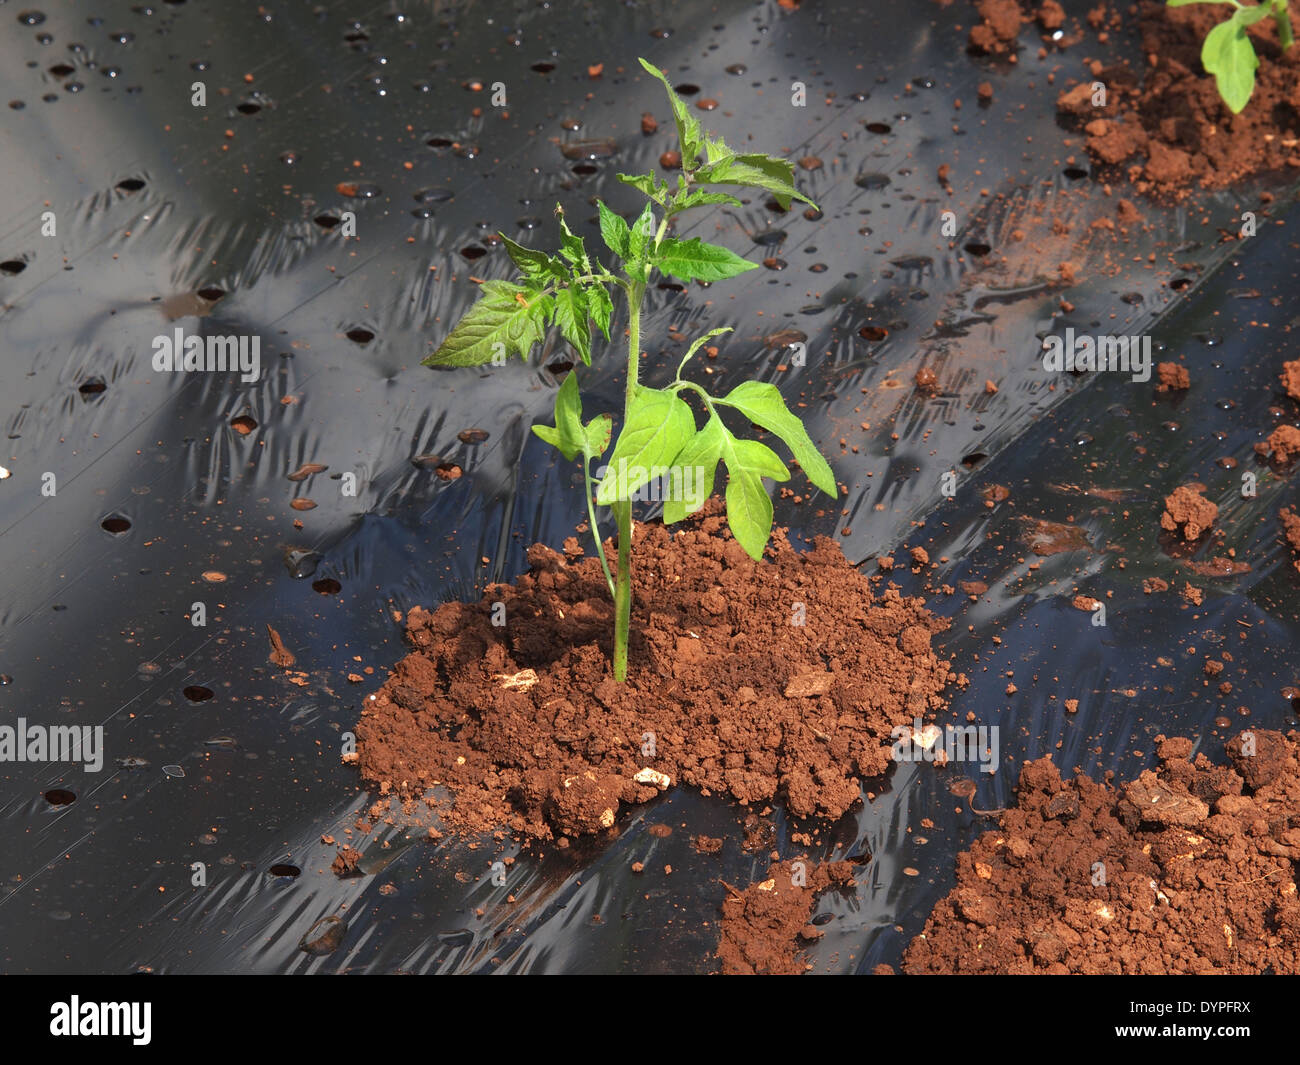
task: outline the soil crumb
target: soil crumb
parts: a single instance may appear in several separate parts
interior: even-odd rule
[[[878,595],[832,540],[818,537],[811,550],[797,553],[779,528],[762,562],[752,561],[726,530],[716,497],[695,517],[670,528],[656,522],[636,525],[633,618],[627,683],[616,684],[609,667],[614,612],[597,558],[535,545],[527,552],[531,569],[514,584],[489,585],[481,601],[410,610],[405,635],[413,650],[393,668],[382,688],[365,701],[357,730],[360,773],[382,796],[425,797],[451,829],[470,834],[502,828],[545,840],[610,829],[622,805],[646,802],[679,782],[746,803],[783,802],[794,816],[837,818],[859,802],[861,780],[882,776],[890,766],[890,729],[944,708],[948,685],[968,683],[931,649],[931,638],[950,624],[892,586]],[[439,785],[451,794],[449,801],[428,792]]]
[[[717,954],[724,975],[800,975],[812,967],[798,955],[801,947],[821,937],[821,928],[808,924],[817,896],[831,888],[855,887],[851,862],[834,862],[810,866],[806,859],[777,863],[768,870],[768,878],[741,891],[729,886],[722,904],[721,934]]]
[[[1300,359],[1284,363],[1282,373],[1280,377],[1285,391],[1290,398],[1300,401]]]
[[[1204,485],[1190,484],[1177,487],[1165,500],[1165,509],[1161,517],[1161,527],[1167,531],[1181,534],[1186,541],[1194,541],[1207,532],[1218,516],[1218,506],[1203,497]]]
[[[1281,464],[1286,464],[1300,454],[1300,430],[1290,425],[1281,425],[1273,431],[1265,441],[1254,445],[1256,452],[1264,457],[1269,457]]]
[[[266,628],[271,649],[268,655],[268,659],[272,664],[286,668],[293,666],[297,659],[286,646],[277,630],[268,623]]]
[[[1225,744],[1230,767],[1215,765],[1202,754],[1191,760],[1191,739],[1157,737],[1160,765],[1116,790],[1081,775],[1066,783],[1048,756],[1025,764],[1017,788],[1017,805],[1003,815],[999,829],[982,834],[957,860],[957,886],[936,906],[922,933],[907,947],[903,967],[905,973],[1108,974],[1300,974],[1300,910],[1296,882],[1300,837],[1300,733],[1258,730],[1240,733]]]
[[[362,875],[358,865],[363,856],[359,850],[345,844],[339,848],[331,865],[331,870],[336,876],[343,878]]]
[[[971,29],[968,42],[969,48],[974,52],[999,55],[1014,50],[1023,19],[1018,0],[977,0],[976,9],[981,19],[981,23]]]
[[[1158,380],[1157,391],[1161,392],[1189,390],[1191,382],[1189,372],[1185,367],[1173,362],[1160,362],[1156,366]]]

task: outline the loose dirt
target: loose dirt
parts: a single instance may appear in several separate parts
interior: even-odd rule
[[[827,889],[854,887],[853,866],[847,861],[813,865],[806,861],[780,862],[769,869],[767,878],[741,891],[729,886],[723,902],[720,940],[717,955],[725,975],[799,975],[811,967],[798,955],[801,948],[821,937],[822,930],[808,923],[816,898]]]
[[[1081,776],[1065,782],[1049,757],[1025,764],[1017,789],[1017,805],[1003,815],[999,829],[984,833],[957,860],[957,887],[936,906],[923,931],[906,950],[903,969],[908,973],[1115,974],[1300,973],[1300,904],[1297,900],[1296,863],[1300,856],[1300,732],[1241,732],[1226,744],[1230,767],[1215,765],[1202,754],[1191,760],[1192,740],[1158,737],[1159,767],[1116,789]]]
[[[715,498],[693,519],[670,529],[657,522],[636,525],[633,620],[627,684],[616,684],[610,671],[613,608],[599,563],[570,538],[562,555],[539,544],[529,550],[530,570],[513,585],[490,585],[481,601],[410,610],[405,636],[414,650],[395,666],[382,688],[365,701],[357,733],[361,775],[384,795],[414,800],[436,787],[446,790],[429,799],[452,829],[474,833],[503,828],[541,840],[609,830],[623,805],[646,802],[679,782],[746,803],[783,802],[795,817],[838,818],[859,801],[861,781],[883,775],[890,765],[890,729],[946,707],[948,686],[967,682],[933,651],[930,639],[949,624],[892,587],[878,592],[826,537],[797,553],[779,529],[761,563],[750,559],[726,530]]]
[[[1161,517],[1161,525],[1166,531],[1179,534],[1187,541],[1194,541],[1207,532],[1218,516],[1218,506],[1203,496],[1204,486],[1200,484],[1190,484],[1177,487],[1172,494],[1166,497],[1164,510]]]

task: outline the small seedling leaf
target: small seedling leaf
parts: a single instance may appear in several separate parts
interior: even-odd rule
[[[434,353],[423,360],[423,365],[458,367],[480,365],[490,362],[500,353],[508,358],[513,352],[526,360],[531,347],[542,339],[554,307],[552,297],[516,284],[496,280],[483,282],[480,297]]]
[[[810,199],[798,192],[793,183],[793,165],[786,160],[759,154],[724,155],[700,168],[695,181],[706,184],[724,184],[758,188],[770,192],[783,209],[788,209],[793,198],[817,207]]]
[[[696,493],[695,498],[678,498],[675,494],[664,500],[663,519],[666,524],[674,524],[699,509],[711,493],[716,474],[717,465],[722,456],[725,428],[716,415],[711,415],[704,428],[696,433],[677,456],[674,465],[682,470],[683,487],[689,470]]]
[[[726,279],[757,268],[758,264],[745,259],[724,247],[703,242],[699,237],[684,241],[666,237],[661,243],[654,262],[658,269],[682,280],[700,280],[710,282]]]
[[[553,257],[543,252],[520,245],[503,234],[499,234],[511,259],[527,279],[536,284],[563,278],[565,274],[562,264]]]
[[[625,500],[634,491],[647,483],[670,465],[695,432],[694,416],[687,404],[671,392],[638,387],[628,407],[627,417],[609,460],[609,469],[597,489],[596,502],[602,506]]]
[[[601,414],[592,419],[585,427],[585,434],[587,442],[588,453],[590,457],[598,457],[602,455],[609,445],[612,435],[612,426],[613,422],[611,414]]]
[[[813,444],[801,421],[789,411],[778,389],[773,384],[751,381],[740,384],[725,397],[713,401],[735,408],[751,421],[774,433],[784,441],[810,481],[817,487],[832,497],[837,495],[833,472],[827,462]]]
[[[598,201],[600,227],[603,240],[607,248],[622,260],[627,260],[629,256],[629,228],[623,217],[607,208],[603,201]]]
[[[676,201],[675,206],[678,211],[683,211],[697,206],[716,205],[743,206],[742,202],[731,194],[712,192],[700,189],[692,189],[687,194]]]
[[[571,461],[583,452],[588,438],[581,421],[581,401],[576,374],[571,372],[566,377],[557,393],[554,410],[555,426],[533,425],[533,432],[542,439],[556,447],[567,460]]]
[[[635,175],[630,175],[619,173],[617,176],[620,181],[636,188],[661,206],[665,203],[668,187],[667,182],[657,182],[653,174]]]
[[[683,169],[688,170],[694,169],[699,157],[703,136],[700,122],[691,115],[687,106],[674,90],[663,72],[642,58],[638,59],[644,69],[660,81],[664,86],[668,94],[677,129]]]
[[[608,342],[610,338],[610,324],[613,308],[612,299],[604,284],[594,283],[587,290],[589,315]]]
[[[1239,18],[1240,10],[1230,19],[1214,27],[1206,36],[1201,53],[1202,63],[1206,71],[1214,75],[1220,96],[1234,113],[1241,113],[1253,92],[1259,60]]]
[[[585,290],[577,287],[569,287],[559,290],[555,295],[555,319],[564,337],[576,350],[586,365],[591,365],[591,336],[587,295]]]

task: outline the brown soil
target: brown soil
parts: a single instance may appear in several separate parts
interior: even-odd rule
[[[1283,508],[1279,515],[1283,528],[1285,539],[1296,556],[1294,563],[1295,568],[1300,572],[1300,516],[1294,508]]]
[[[1214,765],[1202,754],[1190,762],[1191,740],[1158,737],[1161,765],[1117,790],[1081,776],[1065,783],[1049,757],[1025,764],[1017,789],[1018,805],[1003,815],[999,830],[984,833],[957,860],[957,887],[935,908],[922,933],[905,952],[905,973],[1117,974],[1300,973],[1300,903],[1297,899],[1296,864],[1300,854],[1300,732],[1260,731],[1239,734],[1226,744],[1231,768]],[[1242,745],[1247,736],[1254,742],[1254,754]]]
[[[807,861],[790,861],[772,865],[765,880],[740,891],[729,886],[723,902],[720,941],[717,953],[725,975],[799,975],[811,967],[797,955],[800,947],[821,937],[821,929],[808,923],[817,896],[829,888],[855,887],[851,863],[844,861],[811,866]]]
[[[1284,464],[1300,454],[1300,430],[1290,425],[1282,425],[1275,429],[1264,442],[1255,444],[1255,451],[1263,457],[1271,457],[1274,461]]]
[[[976,8],[981,20],[980,24],[971,29],[968,43],[971,50],[979,53],[1002,54],[1014,50],[1023,20],[1018,0],[977,0]]]
[[[1300,166],[1300,47],[1281,52],[1271,18],[1248,30],[1260,60],[1253,97],[1240,115],[1233,115],[1219,97],[1214,78],[1203,70],[1200,60],[1201,43],[1208,32],[1231,12],[1210,4],[1169,9],[1158,0],[1142,0],[1138,8],[1145,63],[1139,78],[1125,66],[1106,67],[1094,59],[1081,84],[1061,94],[1057,110],[1084,123],[1089,153],[1104,166],[1127,164],[1128,174],[1141,191],[1182,195],[1191,184],[1207,188],[1227,188],[1256,173]],[[1105,107],[1091,105],[1091,84],[1100,80],[1108,89]]]
[[[1218,506],[1203,497],[1204,485],[1190,484],[1177,487],[1172,494],[1166,497],[1165,509],[1161,517],[1161,526],[1167,531],[1181,534],[1186,541],[1196,540],[1209,529],[1218,516]]]
[[[1190,388],[1190,375],[1187,369],[1174,362],[1162,362],[1157,364],[1158,392],[1186,390]]]
[[[406,636],[414,650],[395,666],[382,689],[365,701],[357,731],[360,772],[381,793],[413,800],[439,784],[452,794],[449,803],[429,798],[451,828],[472,833],[504,827],[533,838],[569,837],[611,828],[622,804],[646,802],[678,781],[746,803],[784,802],[794,816],[838,818],[859,801],[861,780],[881,776],[890,765],[890,729],[946,706],[945,687],[966,682],[931,650],[931,637],[949,625],[892,587],[878,594],[829,538],[798,554],[778,529],[765,559],[756,563],[729,537],[716,498],[684,525],[638,524],[635,531],[634,608],[627,684],[616,684],[609,667],[613,609],[599,564],[570,539],[563,556],[540,544],[529,549],[530,570],[513,585],[490,585],[481,601],[409,611]],[[504,603],[505,626],[492,625],[493,603]]]
[[[362,875],[358,865],[363,856],[362,852],[346,844],[339,848],[331,865],[331,871],[340,878]]]
[[[1280,376],[1284,389],[1291,398],[1300,401],[1300,359],[1283,363],[1283,371]]]

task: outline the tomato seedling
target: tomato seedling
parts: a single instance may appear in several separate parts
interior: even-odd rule
[[[653,480],[668,482],[663,504],[663,521],[673,524],[699,509],[710,494],[719,462],[727,466],[726,519],[735,539],[752,558],[760,559],[771,532],[774,511],[762,479],[789,480],[789,470],[774,452],[760,441],[739,438],[724,424],[719,411],[728,409],[783,439],[812,484],[836,497],[834,474],[774,385],[747,380],[719,398],[681,375],[690,360],[707,341],[731,330],[716,328],[693,341],[666,388],[650,388],[638,382],[642,307],[646,288],[656,270],[682,281],[716,282],[758,267],[720,245],[668,236],[670,222],[689,209],[724,204],[742,207],[741,200],[714,187],[741,186],[769,192],[784,210],[795,198],[815,207],[793,184],[793,166],[782,158],[736,151],[702,129],[661,71],[642,59],[640,65],[665,85],[675,120],[681,160],[675,189],[652,173],[617,176],[647,197],[643,211],[630,223],[598,200],[600,233],[622,272],[615,275],[590,254],[556,207],[562,237],[557,256],[520,245],[501,234],[505,248],[520,274],[518,281],[485,280],[478,300],[424,364],[434,366],[502,365],[512,353],[524,359],[553,323],[587,366],[591,364],[593,323],[608,342],[613,311],[612,288],[622,292],[627,302],[627,381],[621,429],[594,495],[594,505],[610,506],[618,528],[617,572],[610,570],[595,518],[590,461],[603,455],[611,442],[613,418],[603,413],[584,423],[576,370],[567,375],[555,398],[555,426],[535,425],[532,430],[570,461],[582,457],[589,523],[615,606],[614,679],[625,681],[631,601],[631,504],[637,493]],[[690,395],[704,407],[705,421],[701,429],[684,397]]]
[[[1260,4],[1247,5],[1234,0],[1167,0],[1167,7],[1181,7],[1196,3],[1224,3],[1235,7],[1232,16],[1209,31],[1202,45],[1201,60],[1206,71],[1214,75],[1220,96],[1234,113],[1241,113],[1253,93],[1259,60],[1246,30],[1250,26],[1270,17],[1276,19],[1279,45],[1288,50],[1293,44],[1292,28],[1286,0],[1265,0]]]

